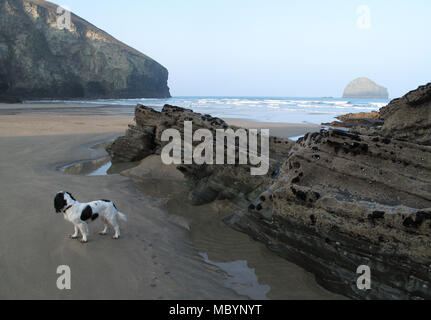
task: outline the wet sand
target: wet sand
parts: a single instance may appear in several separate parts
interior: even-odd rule
[[[88,104],[71,102],[69,103],[50,103],[12,104],[0,104],[0,136],[22,136],[39,134],[40,135],[72,134],[77,132],[76,130],[95,132],[125,131],[133,116],[134,108],[129,106],[113,105],[105,105],[101,103]],[[296,137],[303,135],[309,132],[319,131],[322,126],[311,124],[299,123],[301,124],[270,122],[259,122],[245,119],[229,118],[223,119],[230,125],[251,129],[269,128],[271,135],[285,138]],[[95,128],[84,128],[88,123],[82,120],[83,116],[92,118],[91,124]]]
[[[246,236],[225,226],[221,219],[226,215],[223,202],[201,207],[190,207],[183,199],[185,190],[180,179],[163,179],[155,174],[150,179],[136,180],[118,174],[105,176],[66,175],[57,170],[67,164],[82,160],[98,159],[104,155],[103,149],[95,149],[90,146],[110,140],[124,133],[131,118],[97,113],[91,116],[74,114],[67,115],[56,110],[40,113],[36,111],[19,112],[15,115],[3,114],[0,106],[0,281],[0,299],[235,299],[250,298],[295,299],[333,299],[341,298],[320,288],[310,274],[280,258]],[[60,190],[70,191],[81,202],[104,198],[112,199],[128,217],[129,223],[121,224],[123,237],[118,241],[96,235],[102,228],[100,220],[90,225],[90,242],[84,245],[67,237],[73,230],[73,226],[53,211],[53,196]],[[57,277],[56,270],[59,265],[69,265],[72,272],[72,291],[59,291],[56,286]],[[229,280],[239,276],[234,270],[240,270],[245,278],[233,283]]]
[[[316,132],[321,130],[323,126],[311,124],[279,123],[281,122],[260,122],[249,120],[230,118],[224,120],[230,125],[250,129],[270,129],[270,135],[285,138],[290,138],[295,137],[302,136],[309,132]]]

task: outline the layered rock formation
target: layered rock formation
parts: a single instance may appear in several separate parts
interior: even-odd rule
[[[54,98],[141,98],[145,97],[164,98],[170,96],[167,84],[168,71],[156,61],[118,41],[108,34],[75,15],[71,15],[70,28],[64,26],[66,20],[61,20],[66,14],[61,10],[57,13],[58,6],[49,2],[40,0],[0,0],[0,7],[0,85],[0,95],[16,96],[25,99]]]
[[[354,99],[388,99],[389,97],[388,90],[385,88],[376,84],[376,83],[367,78],[362,77],[354,80],[348,84],[344,91],[343,98]]]
[[[428,84],[410,92],[401,98],[393,100],[385,107],[380,110],[380,116],[384,119],[383,134],[389,136],[410,141],[414,141],[422,144],[431,145],[431,83]]]
[[[297,142],[282,167],[276,182],[252,202],[247,211],[235,216],[228,222],[234,227],[267,244],[270,249],[312,271],[324,286],[353,298],[386,299],[431,299],[431,119],[431,84],[419,88],[392,102],[377,114],[348,115],[339,119],[345,123],[353,122],[351,133],[333,130],[307,135]],[[356,270],[359,265],[370,266],[372,274],[372,290],[362,291],[356,288]],[[369,125],[376,120],[376,126]]]
[[[352,113],[336,117],[340,121],[336,121],[329,123],[323,123],[322,125],[338,128],[342,127],[343,128],[352,128],[360,126],[361,127],[371,127],[382,126],[384,122],[381,117],[380,112],[373,111],[369,113],[360,112],[362,113]]]
[[[194,204],[208,203],[216,199],[230,199],[236,212],[226,222],[233,227],[264,243],[272,250],[312,272],[324,287],[352,298],[369,299],[431,299],[431,147],[429,139],[430,84],[392,102],[380,112],[386,124],[374,128],[358,127],[351,131],[327,130],[308,134],[297,142],[271,137],[270,142],[270,170],[266,176],[251,177],[248,165],[215,165],[211,166],[181,165],[177,167],[185,176],[191,189],[189,197]],[[119,138],[109,149],[114,161],[137,160],[151,154],[159,154],[164,144],[160,139],[161,132],[168,128],[175,128],[182,132],[184,121],[193,121],[194,129],[205,128],[212,130],[229,127],[222,120],[194,113],[188,110],[166,105],[161,113],[140,105],[136,107],[136,125],[131,125],[126,137]],[[371,290],[359,290],[357,286],[357,268],[364,265],[371,269]],[[398,119],[407,124],[407,128],[397,124]],[[351,114],[345,120],[357,118]],[[381,118],[374,114],[375,119]]]
[[[248,211],[236,215],[228,222],[234,227],[267,244],[271,250],[313,272],[320,283],[327,288],[354,298],[385,299],[398,299],[431,298],[431,148],[401,141],[378,137],[346,133],[342,131],[331,130],[307,135],[297,143],[283,165],[275,182],[251,203]],[[369,266],[371,270],[372,290],[360,291],[356,285],[356,270],[361,265]]]
[[[288,154],[294,143],[287,139],[272,137],[269,142],[270,160],[268,174],[263,176],[250,176],[250,165],[225,166],[221,165],[179,165],[178,168],[187,178],[191,187],[189,197],[192,202],[197,205],[208,203],[217,199],[244,199],[252,197],[262,191],[276,173],[283,160]],[[196,113],[190,110],[168,105],[164,106],[162,113],[138,104],[135,110],[135,124],[129,126],[126,136],[119,138],[110,145],[107,150],[110,153],[113,163],[122,162],[138,161],[152,154],[161,154],[162,149],[168,142],[161,141],[162,132],[166,129],[177,129],[184,137],[184,121],[193,121],[193,132],[200,129],[207,129],[211,131],[215,140],[217,129],[239,129],[235,127],[229,127],[227,123],[220,119]],[[195,142],[194,146],[200,143]]]

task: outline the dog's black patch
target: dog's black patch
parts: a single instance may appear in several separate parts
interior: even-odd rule
[[[107,200],[102,199],[101,201],[108,203],[112,203],[115,209],[117,209],[116,205],[114,204],[116,203],[111,202],[113,201]]]
[[[54,207],[56,211],[56,213],[60,213],[61,211],[67,204],[66,200],[64,198],[64,194],[62,193],[58,193],[55,198],[54,201]]]
[[[92,215],[91,219],[92,221],[96,220],[99,216],[99,215],[100,214],[96,213]]]
[[[82,221],[86,221],[92,218],[93,217],[93,213],[92,208],[88,205],[82,212],[80,217]]]

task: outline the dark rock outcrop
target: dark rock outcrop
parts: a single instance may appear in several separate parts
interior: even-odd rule
[[[354,298],[379,299],[413,299],[418,298],[431,299],[431,148],[411,143],[374,136],[361,135],[334,130],[307,135],[298,141],[280,171],[277,181],[254,200],[248,210],[231,218],[229,222],[232,226],[267,244],[271,250],[313,272],[320,283],[327,288]],[[362,291],[356,287],[357,269],[361,265],[370,266],[372,274],[372,290]]]
[[[389,97],[388,90],[385,88],[376,84],[376,83],[367,78],[362,77],[354,80],[348,84],[344,91],[343,98],[360,99],[388,99]]]
[[[380,116],[384,119],[383,134],[389,137],[404,139],[408,141],[412,141],[427,145],[431,145],[431,83],[428,84],[410,92],[401,98],[393,100],[385,107],[380,110]]]
[[[266,245],[272,250],[312,272],[324,287],[352,298],[363,299],[431,299],[431,147],[429,143],[429,112],[430,84],[392,102],[377,116],[386,119],[383,127],[354,127],[360,131],[323,130],[317,133],[309,133],[295,144],[291,141],[272,137],[270,141],[270,170],[266,176],[251,177],[248,165],[215,165],[209,166],[181,165],[177,167],[185,176],[191,188],[189,199],[197,205],[219,199],[231,199],[236,213],[225,222]],[[164,129],[175,128],[182,132],[184,121],[193,121],[194,129],[205,128],[212,130],[228,127],[222,120],[167,105],[161,113],[142,106],[136,106],[136,125],[130,127],[128,135],[133,139],[117,140],[110,150],[113,157],[122,160],[116,154],[126,154],[125,159],[145,155],[125,146],[138,135],[152,138],[151,149],[145,152],[159,154],[163,145],[159,137]],[[357,268],[364,265],[371,269],[371,290],[363,291],[357,288]],[[351,115],[343,120],[358,118]]]
[[[338,128],[342,127],[343,128],[367,127],[375,127],[382,126],[384,122],[381,118],[380,113],[375,111],[368,113],[355,113],[357,114],[352,113],[340,116],[336,118],[341,121],[336,121],[329,123],[323,123],[322,125]]]
[[[366,112],[356,113],[352,113],[340,116],[339,116],[336,118],[343,122],[348,121],[352,121],[358,119],[365,119],[374,120],[379,121],[377,120],[382,120],[380,113],[376,111],[370,111],[372,112],[364,113]]]
[[[208,203],[217,199],[235,199],[239,200],[252,198],[272,182],[277,173],[278,169],[294,144],[291,140],[271,137],[269,142],[270,160],[270,166],[267,176],[250,176],[250,165],[231,165],[227,166],[219,165],[179,165],[178,169],[185,175],[191,188],[189,197],[192,202],[197,205]],[[212,132],[215,140],[217,129],[239,129],[234,127],[229,127],[226,121],[206,115],[199,114],[189,110],[169,105],[165,105],[162,111],[158,112],[150,108],[138,104],[135,110],[135,125],[130,125],[125,137],[120,137],[107,148],[114,163],[119,162],[138,161],[151,154],[161,154],[162,149],[168,142],[161,142],[162,132],[166,129],[177,129],[184,137],[184,121],[193,121],[193,132],[200,129],[208,129]]]
[[[115,39],[108,34],[75,15],[71,15],[71,27],[60,30],[57,24],[57,5],[43,0],[0,0],[0,95],[16,96],[25,99],[54,98],[144,98],[148,97],[163,98],[170,96],[167,84],[168,70],[152,59]]]

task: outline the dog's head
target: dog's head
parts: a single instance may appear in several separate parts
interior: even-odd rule
[[[66,207],[70,205],[74,202],[76,201],[72,194],[68,192],[61,191],[56,194],[54,201],[54,207],[56,211],[56,213],[59,213],[63,211]]]

